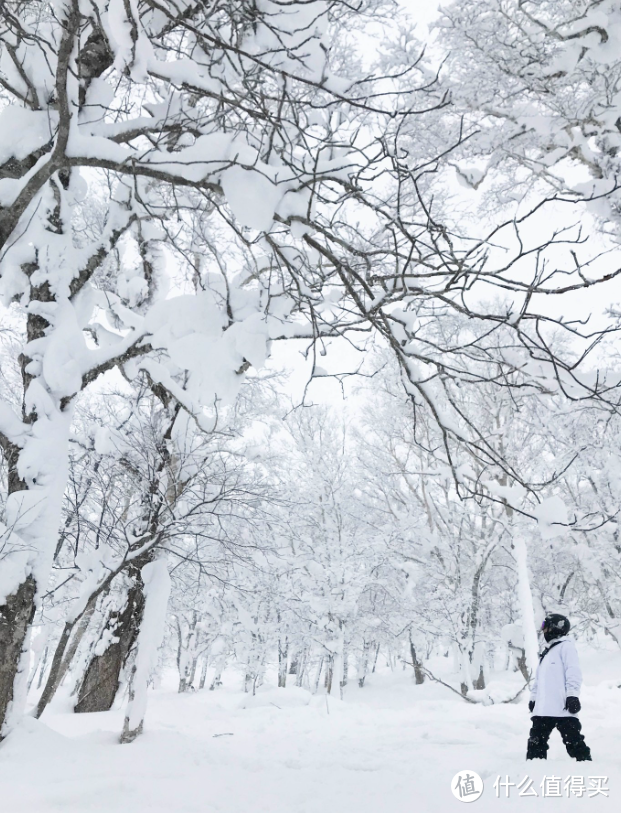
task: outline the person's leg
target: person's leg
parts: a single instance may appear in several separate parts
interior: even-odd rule
[[[532,716],[532,726],[529,735],[526,759],[547,759],[548,743],[549,737],[556,723],[556,719],[551,717]]]
[[[581,733],[581,723],[577,717],[558,718],[557,726],[561,735],[569,755],[578,761],[591,761],[591,756],[590,748],[586,744],[584,737]]]

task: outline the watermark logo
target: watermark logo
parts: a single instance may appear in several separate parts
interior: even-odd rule
[[[480,798],[484,789],[484,784],[482,779],[476,772],[469,770],[462,770],[453,777],[451,784],[451,789],[455,797],[463,802],[473,802]]]
[[[560,776],[544,776],[536,790],[534,782],[527,774],[519,783],[511,781],[509,776],[502,777],[498,776],[493,785],[497,798],[509,798],[514,788],[517,796],[565,797],[592,798],[599,795],[609,797],[608,776],[568,776],[564,778]]]

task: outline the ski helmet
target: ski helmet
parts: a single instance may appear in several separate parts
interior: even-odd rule
[[[571,626],[568,618],[560,614],[548,614],[544,620],[541,627],[546,641],[548,642],[556,638],[567,635]]]

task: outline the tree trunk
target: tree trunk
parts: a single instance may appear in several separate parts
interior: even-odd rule
[[[364,686],[368,670],[370,646],[371,646],[370,642],[364,640],[361,656],[358,664],[357,673],[359,689],[364,687]]]
[[[317,693],[323,667],[324,661],[323,656],[320,660],[318,668],[316,673],[314,685],[314,692],[312,693]]]
[[[37,639],[37,644],[34,662],[28,679],[27,688],[29,692],[36,678],[40,671],[44,672],[46,667],[49,648],[49,627],[45,627],[41,632]],[[43,640],[39,646],[39,638],[44,638],[44,642]]]
[[[91,594],[82,611],[75,616],[71,621],[67,621],[56,648],[48,677],[42,694],[37,705],[35,716],[39,718],[53,697],[64,678],[74,658],[96,608],[98,599],[107,593],[113,581],[122,570],[123,565],[111,572],[107,576]],[[77,623],[77,629],[71,638],[72,631]],[[64,650],[71,639],[71,643],[66,652]],[[41,686],[41,678],[38,685]]]
[[[474,671],[477,676],[473,681],[473,689],[478,690],[485,689],[486,685],[484,669],[485,646],[483,642],[477,642],[475,645],[474,650],[470,655],[470,661],[474,668]]]
[[[63,656],[72,631],[74,626],[74,622],[66,622],[63,629],[55,650],[49,675],[42,693],[39,699],[34,717],[40,717],[46,707],[53,696],[60,682],[59,674]]]
[[[103,653],[94,656],[89,662],[79,689],[78,698],[74,711],[78,713],[106,711],[111,708],[119,687],[121,671],[134,644],[138,635],[144,610],[144,586],[140,572],[142,565],[147,564],[138,556],[128,570],[128,576],[133,577],[124,608],[120,611],[115,611],[110,614],[104,633],[110,632],[116,640],[107,647]],[[150,561],[154,554],[150,549],[146,558]]]
[[[206,681],[207,672],[209,660],[207,654],[205,654],[203,660],[199,684],[199,690],[205,689],[204,688]]]
[[[534,676],[538,665],[538,644],[529,574],[528,570],[527,549],[524,538],[517,533],[513,540],[513,547],[518,573],[518,594],[522,627],[524,638],[526,664],[530,677]]]
[[[375,673],[377,664],[378,656],[379,658],[381,644],[377,644],[376,650],[375,653],[374,661],[372,669],[372,673]]]
[[[308,663],[310,655],[310,649],[305,649],[297,654],[296,671],[296,679],[295,684],[298,688],[304,685],[308,686]]]
[[[284,645],[279,638],[278,647],[278,660],[279,664],[278,671],[278,688],[286,688],[288,657],[288,645],[285,639]]]
[[[18,530],[3,541],[4,555],[9,556],[13,552],[25,567],[35,566],[44,579],[51,569],[54,553],[54,546],[60,524],[63,494],[67,479],[69,429],[71,421],[71,406],[64,409],[53,407],[51,415],[39,420],[34,412],[27,414],[24,400],[23,419],[31,428],[22,450],[11,443],[3,445],[8,467],[8,499],[5,508],[9,525],[15,524]],[[31,572],[6,599],[0,607],[0,739],[6,735],[22,713],[26,701],[30,655],[28,645],[30,628],[34,618],[37,583]],[[32,315],[28,317],[27,332],[29,342],[43,337],[50,324],[44,318]],[[19,460],[23,454],[28,455],[30,449],[33,463],[29,471],[30,486],[20,477]],[[31,360],[24,354],[20,358],[25,393],[29,389],[34,377],[25,371]],[[42,455],[40,450],[33,454],[42,442],[48,453]],[[37,505],[37,511],[27,510],[30,500],[32,505]],[[44,442],[52,438],[54,442],[49,449]],[[9,518],[9,500],[11,500],[11,509]]]
[[[327,694],[331,694],[332,690],[333,680],[334,675],[333,672],[334,656],[329,656],[328,663],[324,679],[324,687],[326,690]]]
[[[329,668],[326,677],[326,687],[327,693],[338,697],[342,699],[344,682],[345,654],[345,645],[343,627],[342,621],[337,622],[336,634],[331,643],[331,654],[329,658]]]
[[[473,689],[480,690],[485,689],[486,683],[485,685],[485,680],[483,667],[481,664],[478,677],[474,680],[473,685]]]
[[[19,672],[25,668],[25,657],[29,654],[27,650],[28,633],[35,614],[35,603],[36,583],[33,576],[29,575],[13,594],[7,597],[4,605],[0,606],[0,721],[3,725],[0,734],[0,739],[9,732],[5,729],[8,714],[14,701],[18,699],[14,695],[16,678]]]
[[[460,689],[461,693],[464,697],[474,688],[471,676],[471,665],[469,653],[463,645],[455,644],[455,649],[456,647],[460,674]]]
[[[422,663],[418,659],[415,647],[412,639],[410,636],[410,652],[414,671],[415,683],[419,685],[423,684],[425,679],[425,675],[422,669]]]
[[[177,616],[178,647],[177,658],[177,663],[179,674],[179,683],[178,692],[183,693],[190,690],[192,686],[196,669],[197,660],[197,656],[196,652],[198,643],[196,626],[198,621],[198,616],[195,610],[192,614],[192,620],[188,622],[188,632],[185,644],[181,623]]]
[[[212,663],[214,670],[214,676],[211,684],[209,688],[212,691],[223,685],[222,678],[222,674],[226,667],[228,659],[228,651],[222,648],[212,657]]]
[[[86,609],[84,613],[79,619],[78,624],[63,659],[60,670],[59,681],[59,685],[61,684],[70,667],[87,630],[96,608],[97,602],[93,601]]]
[[[516,662],[519,670],[527,683],[530,681],[530,673],[527,666],[525,649],[521,648],[516,648],[519,653],[516,658]]]
[[[136,644],[132,649],[133,660],[129,683],[129,698],[120,739],[121,744],[131,743],[142,733],[147,704],[147,694],[150,676],[156,667],[158,649],[164,636],[167,609],[170,592],[170,578],[165,558],[160,558],[144,565],[140,574],[140,582],[143,587],[143,603]]]
[[[34,717],[39,718],[55,694],[69,668],[74,656],[85,633],[96,606],[96,601],[88,603],[83,614],[73,621],[65,623],[60,639],[56,647],[47,681],[37,704]],[[79,621],[78,627],[72,639],[71,634],[77,621]],[[67,649],[70,638],[72,642]]]
[[[189,674],[188,683],[188,687],[192,689],[194,681],[195,678],[198,659],[197,657],[194,657],[191,666]]]
[[[47,663],[49,655],[49,645],[46,645],[40,664],[38,679],[37,684],[37,690],[41,688],[47,667]]]
[[[120,684],[121,671],[125,665],[139,635],[145,608],[145,586],[141,572],[155,572],[148,566],[155,565],[156,543],[160,541],[159,516],[163,497],[156,504],[152,504],[145,518],[146,536],[134,543],[140,553],[130,560],[125,572],[130,584],[124,609],[111,614],[103,634],[111,632],[116,640],[100,654],[93,657],[87,667],[78,692],[78,700],[74,710],[78,713],[110,710]],[[171,461],[165,443],[171,439],[174,425],[181,408],[177,402],[169,425],[162,437],[164,443],[160,460],[149,486],[149,501],[158,491],[161,476]],[[145,549],[145,542],[150,545]]]

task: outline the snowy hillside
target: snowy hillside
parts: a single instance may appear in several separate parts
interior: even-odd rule
[[[0,750],[0,780],[3,812],[10,813],[87,813],[212,813],[324,813],[327,809],[348,813],[374,813],[378,811],[440,813],[463,809],[449,788],[454,774],[463,769],[475,770],[485,780],[485,791],[473,809],[486,813],[507,808],[613,810],[621,787],[621,761],[618,755],[618,723],[621,713],[621,654],[581,650],[585,668],[582,723],[595,757],[592,763],[575,763],[566,755],[558,734],[553,734],[548,762],[526,763],[524,757],[529,721],[525,702],[487,706],[468,704],[438,684],[413,685],[410,669],[393,671],[383,665],[361,690],[353,683],[347,686],[344,701],[294,688],[262,688],[253,699],[240,691],[239,675],[225,673],[223,688],[177,695],[172,674],[168,685],[151,693],[149,722],[144,735],[130,747],[117,746],[123,711],[77,715],[63,712],[61,699],[39,722],[27,718]],[[608,776],[609,797],[565,797],[564,803],[541,797],[542,777],[584,776],[587,789],[590,776]],[[497,799],[493,785],[498,776],[518,784],[528,774],[540,798],[529,803],[512,786]],[[436,658],[432,665],[447,681],[456,676],[440,672],[442,658]]]

